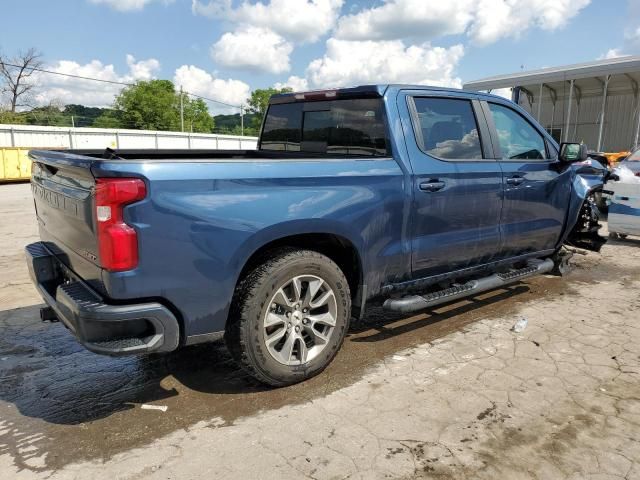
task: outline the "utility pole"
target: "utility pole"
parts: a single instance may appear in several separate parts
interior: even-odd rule
[[[181,131],[184,132],[184,110],[183,93],[183,89],[181,85],[180,88],[180,109],[181,127]]]
[[[75,124],[74,117],[72,114],[71,119],[72,127],[75,128]]]
[[[242,104],[240,107],[240,111],[241,129],[241,136],[244,136],[244,119],[243,115],[244,107]]]

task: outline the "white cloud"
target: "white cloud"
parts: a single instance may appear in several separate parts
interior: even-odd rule
[[[464,33],[473,18],[473,8],[474,2],[470,0],[429,2],[424,0],[387,0],[383,5],[362,10],[358,13],[341,17],[334,37],[350,40],[380,40],[397,39],[410,37],[427,38],[434,38],[438,36]]]
[[[606,53],[597,58],[600,60],[605,59],[610,59],[625,56],[625,55],[621,49],[617,48],[612,48],[614,49],[609,49]]]
[[[304,91],[309,89],[308,81],[304,78],[297,76],[293,75],[288,78],[285,82],[279,82],[274,85],[274,88],[281,89],[287,87],[291,88],[295,92]]]
[[[131,11],[142,10],[147,4],[156,3],[161,3],[166,4],[173,3],[174,0],[88,0],[94,4],[103,4],[108,6],[116,10],[124,12]]]
[[[289,56],[294,46],[276,33],[266,28],[249,26],[233,32],[225,33],[211,48],[211,55],[214,61],[221,65],[231,68],[246,69],[261,71],[277,74],[286,72],[290,70]]]
[[[312,86],[320,88],[348,86],[366,83],[413,83],[446,86],[461,87],[461,80],[454,76],[454,70],[464,53],[463,45],[455,45],[449,48],[433,47],[428,43],[406,46],[401,40],[379,41],[349,41],[330,38],[327,42],[327,48],[324,56],[311,62],[307,69],[306,76]]]
[[[175,70],[174,83],[178,89],[181,86],[186,91],[228,104],[233,105],[240,105],[245,103],[250,94],[250,89],[249,85],[239,80],[229,79],[226,80],[217,78],[204,70],[192,65],[184,65]],[[209,102],[209,107],[212,113],[238,113],[238,109],[221,106],[221,105]]]
[[[640,26],[636,26],[625,29],[623,46],[609,49],[605,54],[601,55],[598,59],[608,59],[632,55],[640,54]],[[640,2],[638,2],[637,10],[640,16]],[[633,17],[635,22],[637,17]]]
[[[511,100],[512,96],[512,89],[510,88],[498,88],[500,89],[495,89],[491,91],[491,94],[505,98]]]
[[[44,105],[52,103],[62,105],[74,103],[90,106],[104,107],[112,104],[116,95],[125,87],[120,85],[49,74],[38,74],[37,82],[40,86],[34,96],[35,104]],[[47,69],[55,72],[116,82],[131,83],[137,80],[151,80],[160,68],[160,63],[155,59],[136,61],[132,55],[127,55],[127,64],[130,70],[125,74],[118,74],[112,64],[105,65],[100,60],[94,60],[83,65],[71,60],[61,60],[50,66]]]
[[[347,15],[339,19],[335,37],[352,40],[384,40],[414,38],[429,40],[445,35],[467,34],[474,42],[481,44],[488,44],[507,37],[517,37],[529,29],[535,27],[547,30],[554,30],[563,26],[589,4],[591,0],[468,0],[429,2],[422,0],[385,0],[382,5],[366,8],[355,14]]]
[[[126,57],[126,61],[130,71],[130,75],[137,80],[149,80],[154,78],[156,73],[160,68],[160,62],[153,58],[146,60],[142,60],[137,62],[134,56],[129,54]]]
[[[517,38],[528,29],[536,27],[546,30],[555,30],[564,26],[585,7],[590,4],[590,0],[480,0],[477,4],[476,17],[469,31],[470,38],[482,45],[492,43],[502,38],[511,37]]]
[[[265,3],[260,1],[253,3],[248,1],[244,1],[234,8],[231,0],[212,0],[206,3],[199,0],[192,0],[192,11],[196,14],[228,20],[235,23],[267,28],[286,38],[296,41],[312,42],[316,41],[333,27],[343,4],[343,0],[271,0]]]
[[[125,86],[82,79],[41,73],[34,79],[39,86],[33,98],[34,105],[46,105],[50,104],[61,106],[68,104],[81,104],[86,106],[107,107],[112,105],[115,98]],[[231,79],[221,79],[193,65],[183,65],[175,70],[173,82],[177,90],[181,85],[184,91],[232,105],[240,105],[245,103],[250,94],[250,86],[242,81]],[[155,79],[160,67],[158,60],[152,58],[138,61],[131,55],[127,55],[126,60],[129,69],[126,73],[118,73],[113,64],[104,64],[97,59],[83,65],[71,60],[61,60],[46,68],[56,72],[116,82],[131,83],[138,81]],[[227,107],[211,102],[207,102],[212,113],[237,113],[237,108]]]

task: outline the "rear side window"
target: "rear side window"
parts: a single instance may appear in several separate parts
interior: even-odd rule
[[[261,139],[260,150],[294,151],[333,155],[388,156],[388,140],[384,107],[381,99],[345,99],[339,100],[271,105],[268,110]]]
[[[505,106],[493,103],[489,103],[489,107],[493,117],[503,158],[510,159],[545,159],[547,158],[544,138],[524,117],[512,109]]]
[[[416,97],[414,103],[416,108],[418,125],[415,125],[416,136],[421,149],[429,154],[442,159],[456,159],[461,160],[482,159],[483,155],[478,130],[478,126],[470,100],[459,99]]]

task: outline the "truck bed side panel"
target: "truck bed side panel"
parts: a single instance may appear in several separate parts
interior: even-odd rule
[[[271,241],[291,235],[306,233],[331,233],[348,239],[360,251],[368,292],[374,293],[385,280],[401,278],[406,272],[407,251],[403,250],[400,240],[403,223],[402,213],[405,200],[402,171],[393,159],[361,160],[271,160],[244,162],[167,162],[96,161],[91,169],[95,176],[143,175],[148,183],[148,199],[125,209],[125,220],[139,231],[140,261],[137,270],[117,273],[103,272],[103,283],[112,298],[162,297],[167,299],[182,313],[187,335],[198,335],[223,330],[236,281],[247,259],[260,247]]]

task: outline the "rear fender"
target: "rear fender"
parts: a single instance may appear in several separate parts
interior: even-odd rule
[[[300,219],[277,223],[256,232],[238,247],[234,253],[230,264],[234,266],[236,273],[236,281],[250,257],[261,248],[270,243],[302,234],[328,234],[337,236],[351,243],[360,256],[364,250],[364,239],[356,232],[349,228],[347,224],[333,220],[320,219]],[[361,257],[362,262],[366,259]]]

